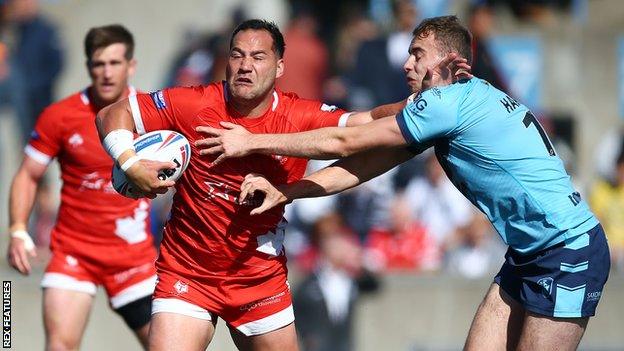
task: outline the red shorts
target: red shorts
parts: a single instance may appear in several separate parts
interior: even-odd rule
[[[168,312],[186,315],[201,319],[212,320],[217,316],[221,317],[229,326],[235,328],[247,336],[263,334],[280,328],[292,323],[294,319],[290,289],[287,279],[287,272],[285,266],[283,272],[269,277],[255,276],[236,276],[232,275],[205,277],[189,279],[177,274],[158,269],[158,282],[155,290],[152,313]]]
[[[152,247],[143,245],[140,250],[127,249],[131,254],[126,260],[120,261],[117,257],[114,261],[109,258],[119,256],[119,250],[115,249],[116,255],[107,255],[108,248],[101,247],[85,249],[84,254],[73,252],[69,253],[57,248],[53,249],[51,259],[44,274],[41,284],[42,288],[54,288],[84,292],[95,296],[97,285],[103,285],[107,293],[111,307],[116,309],[144,297],[152,294],[156,283],[156,272],[154,264],[156,257],[156,250]]]

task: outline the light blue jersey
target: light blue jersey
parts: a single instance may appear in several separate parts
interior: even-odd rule
[[[574,189],[560,159],[556,154],[547,136],[531,112],[524,106],[483,80],[473,78],[442,87],[430,89],[421,94],[396,117],[404,137],[418,151],[430,146],[435,146],[436,154],[448,176],[461,192],[488,217],[504,241],[515,250],[522,254],[533,253],[584,233],[596,226],[598,222],[586,203]]]

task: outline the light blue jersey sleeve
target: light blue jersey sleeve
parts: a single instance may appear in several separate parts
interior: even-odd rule
[[[548,137],[536,118],[526,107],[478,77],[442,87],[430,89],[424,92],[395,117],[403,135],[414,151],[421,151],[430,146],[435,146],[436,156],[454,185],[476,206],[486,215],[506,243],[522,254],[535,252],[586,232],[599,223],[574,187]]]
[[[434,139],[448,136],[456,126],[458,122],[457,106],[455,97],[446,97],[443,101],[441,91],[437,88],[432,88],[420,94],[397,115],[397,122],[405,139],[414,147],[418,149],[418,145],[427,145]]]

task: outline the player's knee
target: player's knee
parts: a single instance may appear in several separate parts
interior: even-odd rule
[[[137,331],[149,323],[151,318],[151,314],[152,300],[151,296],[147,296],[120,307],[115,310],[123,319],[130,329]]]
[[[46,343],[46,351],[63,351],[78,350],[80,342],[78,339],[70,338],[59,336],[50,336]]]

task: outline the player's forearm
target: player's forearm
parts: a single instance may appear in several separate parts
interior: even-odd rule
[[[105,149],[109,155],[121,165],[127,160],[136,154],[132,143],[133,137],[132,133],[135,129],[134,121],[132,117],[132,113],[127,98],[106,107],[99,111],[96,117],[96,124],[100,138]],[[120,135],[117,137],[113,136],[115,133]]]
[[[373,108],[370,112],[371,117],[373,120],[383,118],[389,116],[393,116],[399,113],[405,106],[407,100],[403,100],[398,102],[379,106]]]
[[[335,194],[354,187],[386,172],[399,164],[404,162],[414,155],[405,148],[393,148],[391,149],[379,149],[361,153],[352,156],[338,161],[327,167],[309,175],[297,182],[288,185],[281,189],[288,202],[301,198],[320,197]]]
[[[304,178],[297,182],[284,186],[281,190],[289,203],[297,199],[319,197],[331,195],[353,187],[359,184],[360,180],[354,175],[343,168],[332,165],[316,172]]]
[[[254,134],[249,136],[248,145],[250,149],[251,153],[273,154],[318,159],[334,159],[348,156],[352,154],[356,151],[350,143],[352,133],[351,128],[345,128],[333,127],[331,128],[324,128],[305,132],[289,134]]]
[[[96,117],[96,124],[101,141],[113,130],[124,129],[131,131],[135,130],[134,122],[128,101],[127,100],[123,100],[105,107],[99,111]]]
[[[27,230],[27,224],[34,202],[38,183],[37,179],[30,177],[25,170],[20,169],[14,178],[11,187],[9,201],[9,219],[10,231]]]
[[[371,110],[362,112],[355,112],[350,115],[347,120],[346,126],[349,127],[362,125],[378,119],[398,114],[406,105],[407,99],[395,103],[387,104],[375,107]]]

